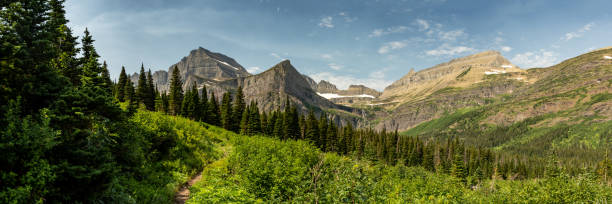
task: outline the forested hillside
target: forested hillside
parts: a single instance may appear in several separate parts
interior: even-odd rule
[[[245,101],[241,87],[234,93],[226,92],[220,101],[213,95],[207,95],[206,86],[184,90],[178,71],[171,74],[168,92],[159,92],[153,82],[152,73],[141,66],[138,83],[134,85],[123,69],[116,83],[111,80],[107,63],[99,61],[94,35],[86,29],[80,39],[68,27],[62,0],[14,0],[0,3],[0,150],[0,203],[172,203],[178,190],[190,179],[202,171],[203,178],[191,188],[190,203],[240,202],[255,203],[285,202],[330,203],[482,202],[487,203],[522,202],[545,203],[591,202],[604,203],[612,201],[610,172],[612,165],[607,152],[602,153],[610,142],[600,139],[609,133],[609,123],[590,124],[597,116],[581,122],[542,130],[526,128],[541,120],[527,120],[511,126],[482,130],[475,128],[473,120],[485,117],[487,110],[466,109],[418,127],[404,135],[395,130],[356,129],[349,124],[342,126],[324,114],[303,114],[287,97],[274,112],[260,112],[257,102]],[[573,130],[568,138],[591,144],[594,150],[572,156],[572,151],[548,151],[576,147],[564,141],[552,142],[559,147],[539,149],[535,158],[532,154],[522,154],[518,144],[528,144],[527,149],[536,153],[535,140],[507,142],[507,134],[515,133],[526,139],[538,134],[551,135],[557,127]],[[588,108],[610,98],[607,94],[592,95],[577,108]],[[490,141],[478,142],[472,135],[496,135]],[[581,166],[571,165],[575,158],[589,158]]]

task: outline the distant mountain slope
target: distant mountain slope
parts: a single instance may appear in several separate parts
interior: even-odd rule
[[[483,80],[485,76],[505,73],[524,72],[502,56],[498,51],[487,51],[484,52],[452,60],[448,62],[437,65],[433,67],[416,72],[412,70],[407,74],[387,87],[385,89],[380,97],[383,101],[397,104],[422,99],[439,90],[449,87],[468,87]]]
[[[553,149],[568,162],[587,163],[594,164],[598,159],[593,156],[601,149],[612,148],[612,60],[604,56],[612,56],[612,49],[603,49],[569,59],[557,65],[547,68],[527,69],[527,77],[536,80],[532,83],[518,82],[507,86],[514,90],[495,97],[468,97],[476,90],[480,90],[476,86],[466,89],[450,89],[432,96],[428,100],[439,107],[435,109],[436,115],[429,116],[434,120],[423,118],[422,123],[411,123],[417,126],[407,130],[404,134],[422,137],[461,137],[468,143],[490,147],[523,154],[544,155]],[[481,90],[491,89],[493,84],[504,84],[512,74],[493,75],[487,80],[489,84],[479,84]],[[435,103],[450,96],[465,98],[456,98],[456,103],[447,102]],[[388,116],[399,123],[405,119],[396,115]],[[424,109],[411,109],[420,111]]]

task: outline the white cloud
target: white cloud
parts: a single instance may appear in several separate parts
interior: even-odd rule
[[[429,29],[430,25],[429,24],[426,20],[420,19],[416,19],[415,23],[419,26],[421,32],[422,31]]]
[[[334,28],[333,21],[333,17],[331,16],[326,16],[328,17],[323,17],[320,21],[318,25],[321,27],[328,28]]]
[[[566,33],[564,37],[561,37],[562,40],[568,41],[574,38],[578,38],[583,36],[582,35],[588,31],[592,30],[591,29],[595,24],[592,22],[585,25],[577,31],[573,32]]]
[[[323,54],[322,53],[321,58],[328,60],[334,59],[332,58],[334,57],[330,54]]]
[[[510,52],[513,48],[508,46],[502,46],[501,49],[501,51],[506,52]]]
[[[257,73],[262,69],[259,67],[250,67],[246,69],[249,73],[253,74]]]
[[[409,29],[408,28],[407,26],[394,26],[386,29],[376,29],[367,37],[378,37],[394,33],[401,33]]]
[[[503,38],[498,36],[498,37],[495,38],[494,41],[495,44],[499,44],[503,42],[505,40]]]
[[[368,78],[357,78],[352,76],[348,76],[336,75],[332,73],[328,72],[320,72],[309,76],[316,81],[325,80],[330,82],[336,85],[340,89],[347,89],[351,85],[357,85],[361,84],[374,89],[381,91],[387,86],[391,84],[393,81],[386,80],[382,78],[374,77],[370,77],[377,74],[373,74]]]
[[[555,64],[557,60],[556,55],[557,57],[557,53],[553,52],[542,49],[541,50],[533,52],[527,52],[518,54],[513,57],[511,61],[522,67],[530,68],[533,67],[546,67],[551,66]]]
[[[433,50],[426,51],[427,56],[428,55],[434,56],[447,55],[455,55],[460,54],[466,52],[472,52],[477,51],[473,48],[462,46],[449,46],[451,45],[444,43],[446,44],[443,44],[439,47]]]
[[[381,54],[385,54],[392,50],[400,49],[406,46],[408,44],[404,41],[391,41],[393,42],[388,42],[384,44],[384,45],[379,48],[378,53]]]
[[[461,30],[455,30],[444,32],[446,31],[440,31],[439,34],[440,39],[449,41],[453,41],[457,39],[459,37],[466,35],[464,31],[460,29]]]
[[[278,59],[281,59],[280,55],[276,53],[270,53],[270,56],[274,57]]]
[[[328,65],[331,69],[335,70],[339,70],[343,68],[345,66],[334,63],[329,63]]]

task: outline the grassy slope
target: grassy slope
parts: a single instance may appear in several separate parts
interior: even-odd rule
[[[490,147],[500,150],[530,155],[544,155],[554,149],[567,162],[584,162],[592,165],[599,160],[594,159],[601,155],[602,149],[612,148],[612,118],[606,110],[612,103],[612,65],[608,62],[601,59],[604,54],[612,54],[612,50],[603,50],[596,52],[590,53],[568,60],[550,68],[530,70],[531,77],[541,78],[538,82],[523,88],[512,95],[506,95],[498,97],[493,104],[463,108],[433,120],[421,124],[404,132],[405,135],[436,138],[455,137],[463,138],[468,143]]]

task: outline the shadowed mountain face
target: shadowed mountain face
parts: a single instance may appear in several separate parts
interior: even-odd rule
[[[153,75],[154,81],[160,91],[167,91],[169,87],[170,77],[175,66],[178,68],[183,84],[184,89],[191,87],[195,84],[200,87],[204,84],[211,85],[225,80],[248,76],[252,75],[238,63],[234,59],[222,54],[209,51],[201,47],[191,51],[189,55],[183,58],[177,63],[169,67],[167,72],[162,70],[156,71]],[[138,79],[138,74],[132,74],[132,80]]]

